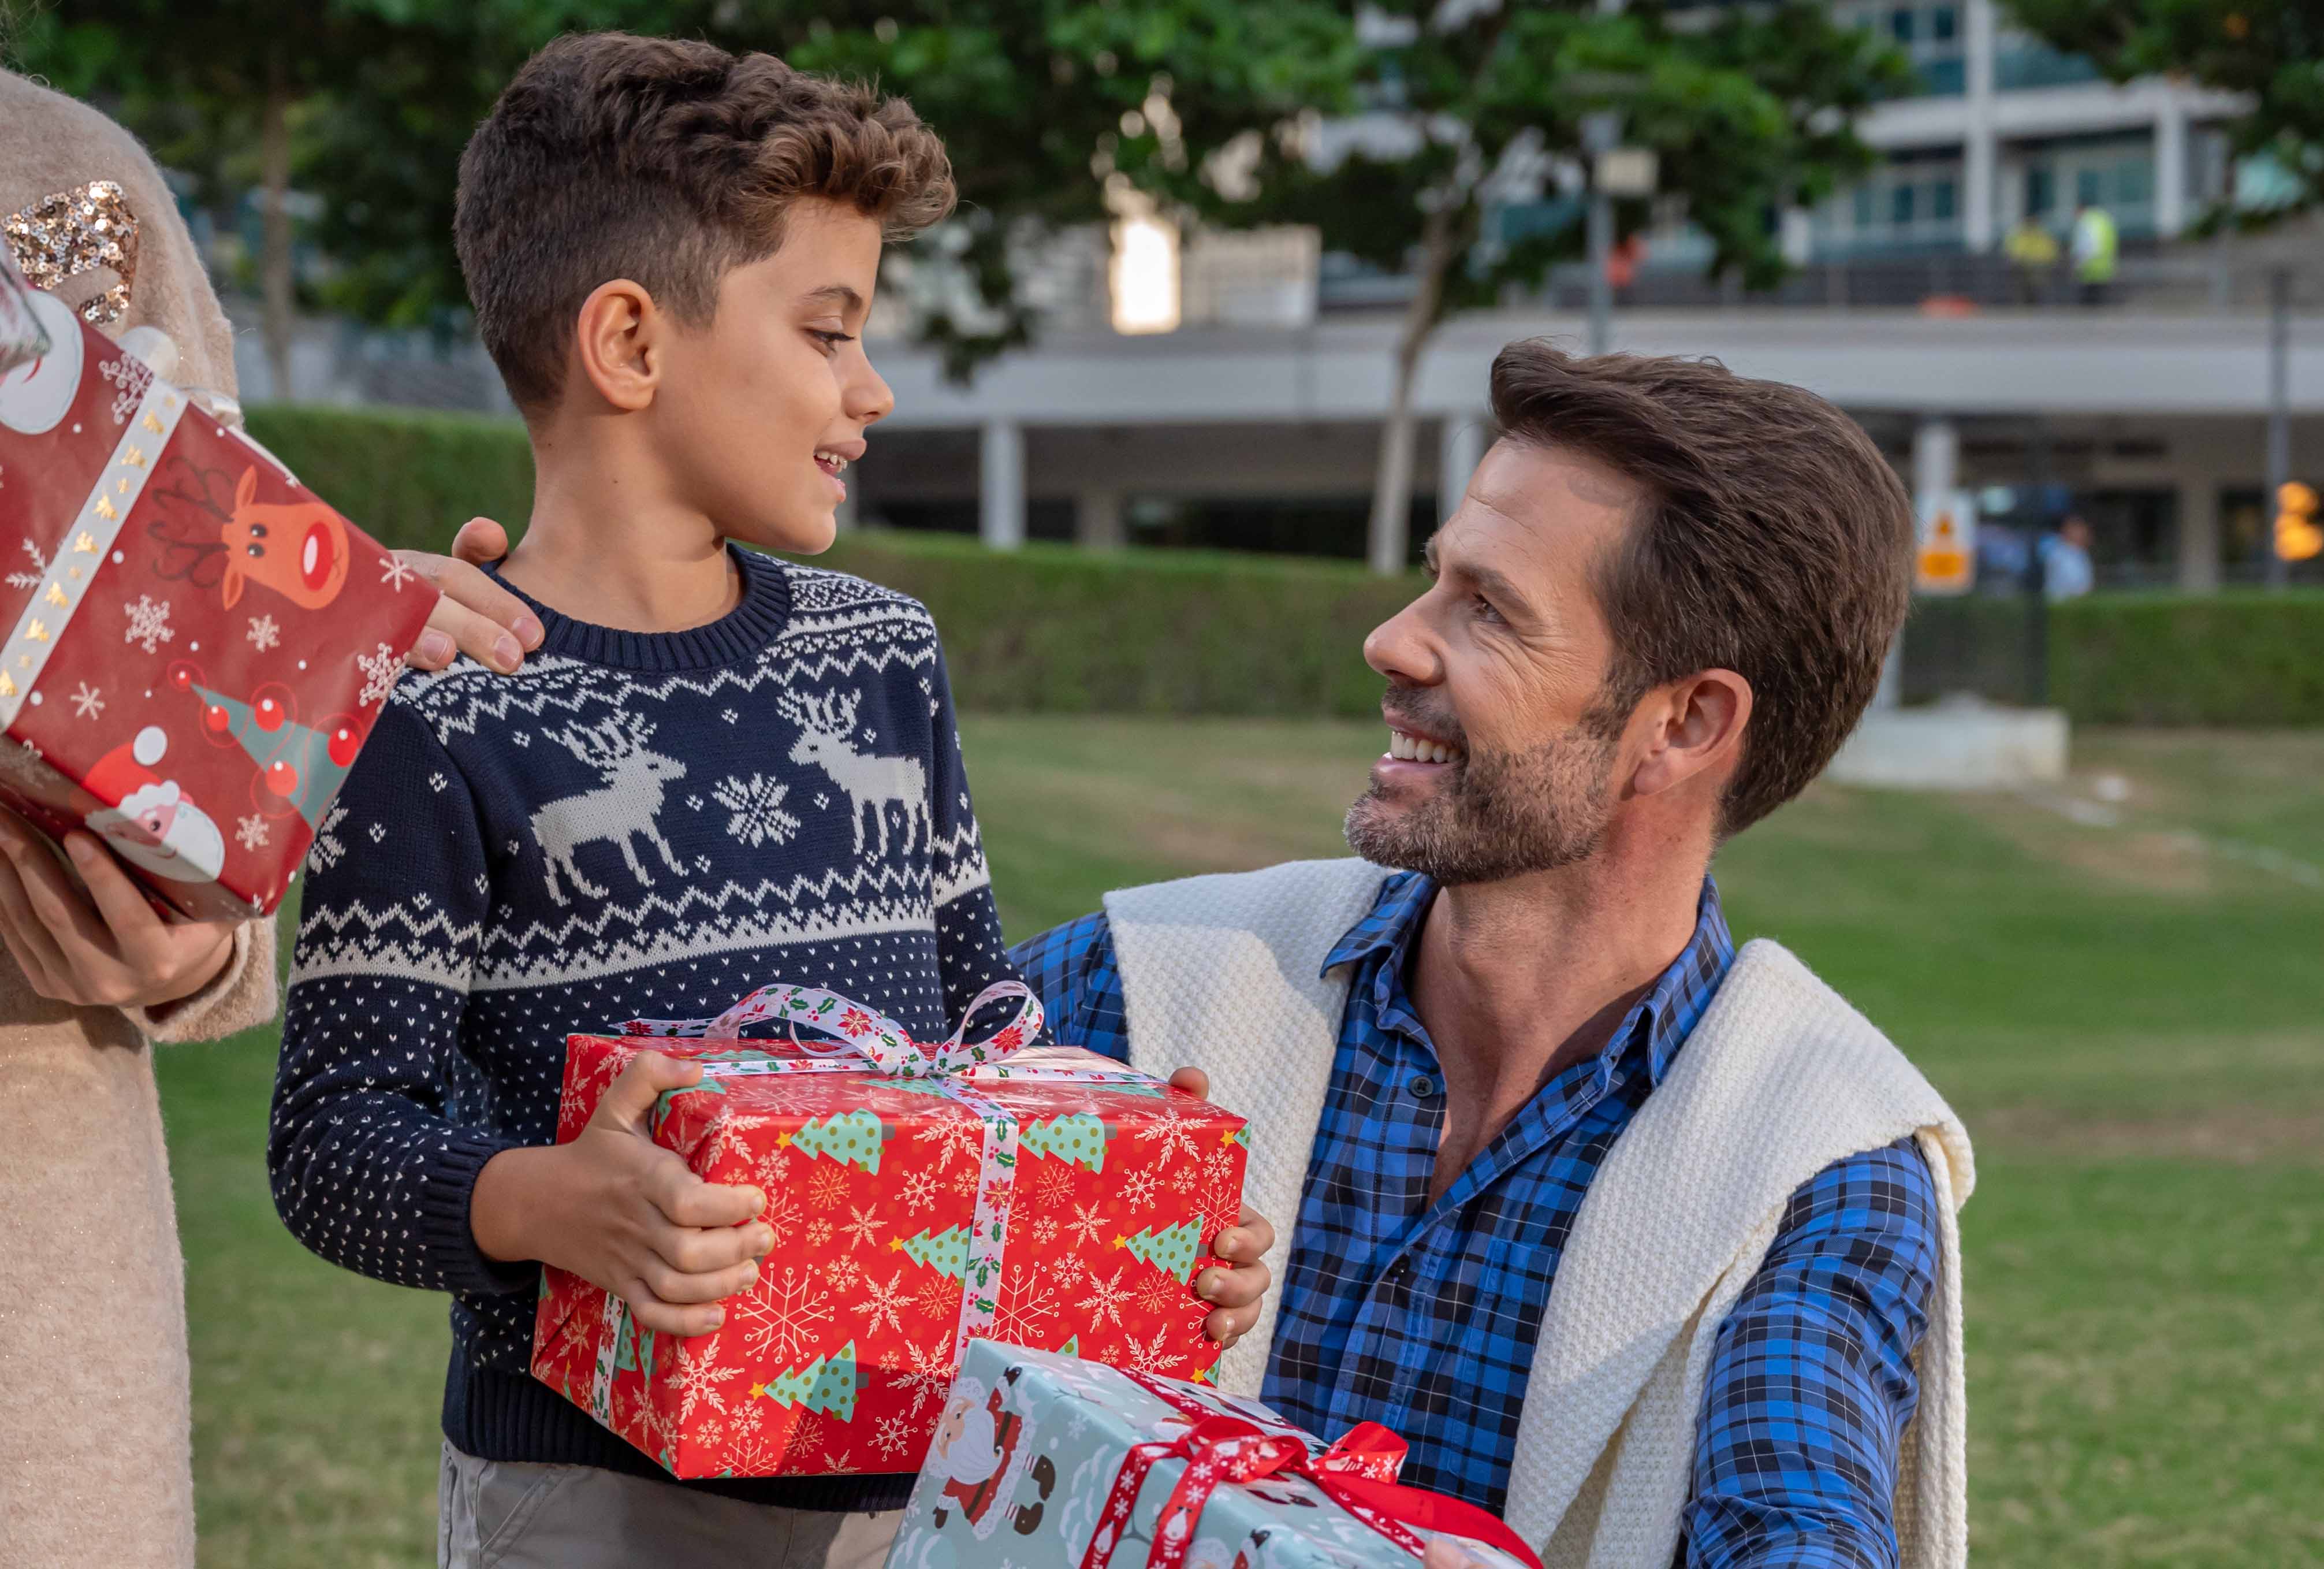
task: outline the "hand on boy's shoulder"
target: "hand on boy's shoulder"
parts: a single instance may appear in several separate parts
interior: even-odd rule
[[[449,557],[412,550],[396,550],[396,557],[442,594],[425,632],[406,658],[407,665],[420,670],[440,670],[462,654],[504,675],[519,669],[524,652],[539,647],[544,630],[522,600],[481,569],[508,553],[507,533],[495,521],[477,516],[461,527]]]

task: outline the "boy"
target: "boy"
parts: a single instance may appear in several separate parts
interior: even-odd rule
[[[526,1371],[540,1261],[615,1291],[656,1331],[704,1334],[797,1223],[758,1189],[706,1186],[643,1133],[656,1095],[697,1080],[699,1067],[647,1055],[618,1080],[577,1141],[554,1147],[566,1034],[641,1016],[705,1017],[774,978],[828,985],[939,1039],[982,987],[1009,974],[934,626],[918,604],[860,581],[732,549],[729,540],[810,553],[830,544],[845,469],[892,400],[859,344],[883,243],[941,218],[954,196],[942,145],[903,103],[705,45],[604,34],[560,40],[521,70],[462,159],[456,236],[481,333],[527,421],[538,470],[530,529],[496,571],[546,628],[539,654],[513,677],[464,664],[399,686],[316,845],[289,1002],[269,1152],[277,1209],[310,1249],[377,1278],[454,1293],[438,1555],[444,1564],[873,1564],[885,1552],[909,1476],[678,1482]],[[1265,1270],[1207,1271],[1214,1334],[1247,1330]],[[1222,1253],[1255,1260],[1266,1240],[1243,1227],[1222,1239]]]

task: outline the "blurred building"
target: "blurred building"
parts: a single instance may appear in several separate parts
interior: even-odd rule
[[[1974,491],[1987,526],[2031,537],[2073,511],[2092,523],[2100,585],[2209,587],[2260,575],[2271,269],[2294,269],[2302,309],[2291,326],[2295,475],[2324,482],[2324,231],[2311,223],[2256,240],[2190,239],[2188,226],[2221,200],[2267,201],[2269,170],[2233,160],[2221,125],[2238,107],[2231,97],[2158,78],[2118,87],[2009,27],[1995,0],[1837,0],[1838,12],[1894,41],[1918,68],[1917,92],[1878,106],[1858,126],[1883,161],[1868,180],[1820,209],[1783,215],[1783,240],[1797,271],[1766,294],[1704,277],[1705,244],[1674,211],[1647,235],[1644,263],[1618,294],[1617,348],[1715,355],[1742,373],[1809,385],[1857,414],[1923,497]],[[860,523],[976,532],[1001,547],[1029,538],[1169,543],[1362,557],[1379,421],[1388,401],[1391,341],[1412,281],[1320,253],[1312,231],[1188,235],[1128,210],[1117,225],[1044,247],[1028,285],[1048,314],[1038,347],[1003,359],[964,389],[900,337],[895,309],[874,352],[899,401],[853,475]],[[1539,334],[1582,343],[1587,270],[1563,269],[1536,295],[1449,323],[1428,351],[1416,391],[1425,442],[1411,501],[1415,545],[1456,498],[1489,437],[1482,404],[1489,361],[1505,341]],[[504,409],[483,355],[314,323],[294,354],[293,393]],[[2031,270],[2009,238],[2032,224],[2068,253],[2077,208],[2104,208],[2116,234],[2120,261],[2101,289],[2078,289],[2069,259]],[[1578,198],[1551,186],[1539,195],[1514,190],[1491,217],[1501,235],[1567,221]],[[254,396],[271,390],[253,333],[242,369]],[[1361,119],[1323,126],[1322,145],[1366,134]],[[1708,15],[1727,0],[1673,0],[1674,11]]]

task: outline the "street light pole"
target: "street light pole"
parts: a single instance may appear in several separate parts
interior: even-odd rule
[[[2265,562],[2265,582],[2270,588],[2280,589],[2288,584],[2289,564],[2275,536],[2273,522],[2292,478],[2289,378],[2291,269],[2279,265],[2270,272],[2270,404],[2266,444],[2267,489],[2262,511],[2262,543]]]
[[[1589,115],[1582,123],[1582,140],[1593,163],[1586,222],[1589,276],[1590,352],[1593,356],[1607,354],[1611,348],[1612,282],[1609,271],[1615,228],[1613,199],[1595,167],[1597,160],[1620,143],[1623,119],[1619,112],[1609,110]]]

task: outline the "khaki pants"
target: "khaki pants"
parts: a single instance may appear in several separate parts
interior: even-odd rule
[[[647,1564],[657,1569],[881,1569],[895,1535],[903,1511],[867,1514],[796,1510],[694,1493],[659,1481],[586,1466],[488,1462],[445,1444],[439,1483],[438,1569],[606,1569]]]

